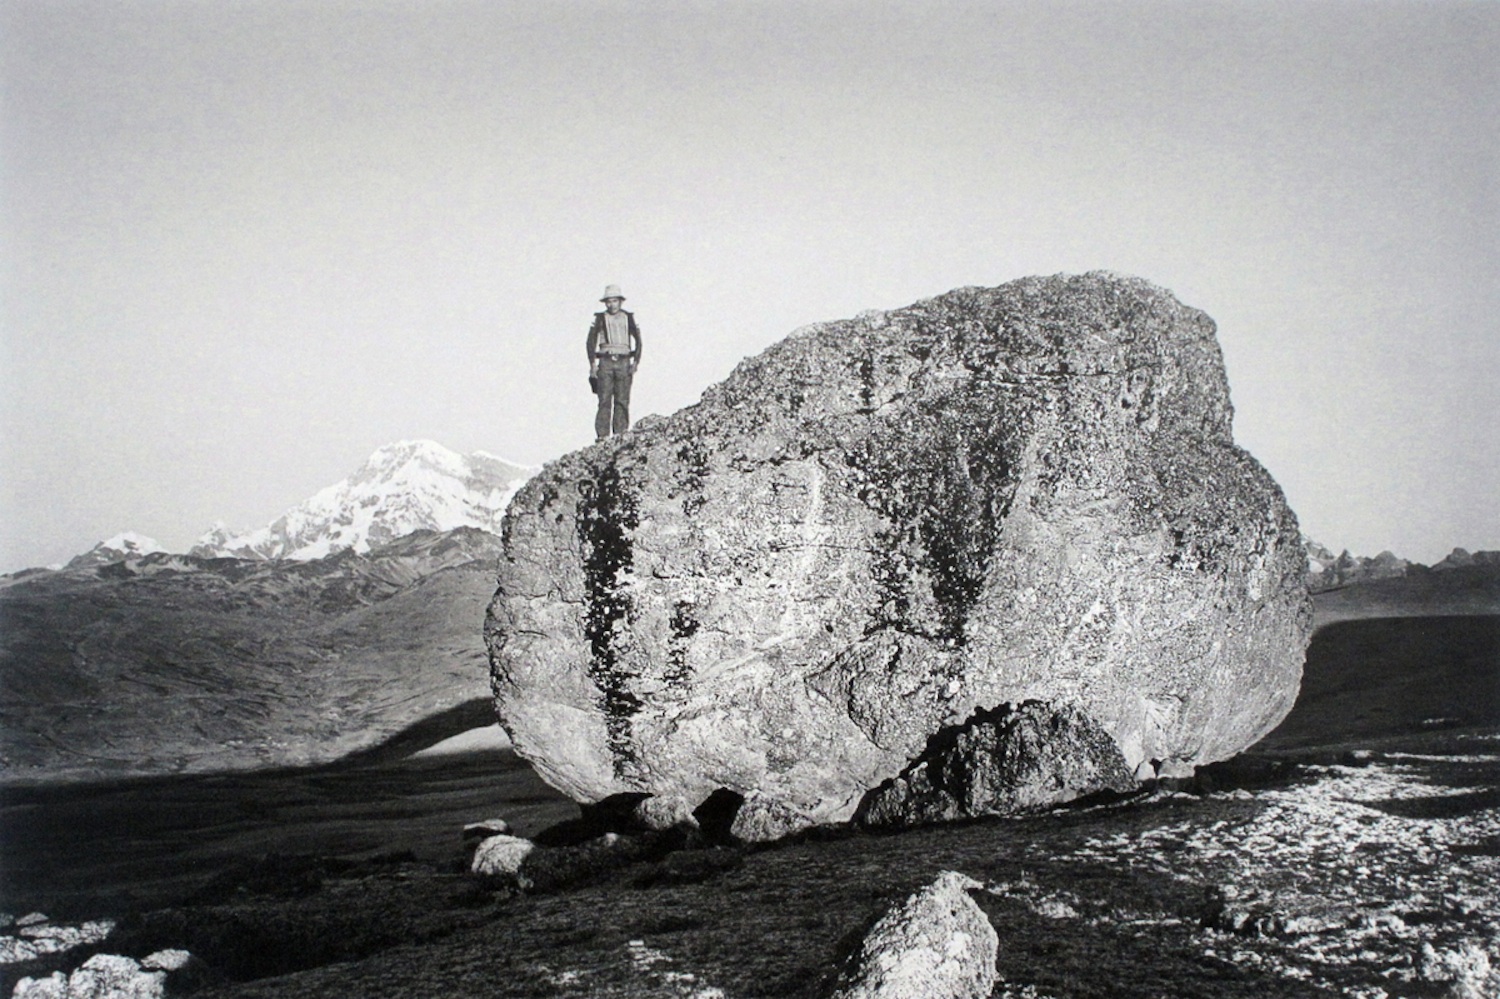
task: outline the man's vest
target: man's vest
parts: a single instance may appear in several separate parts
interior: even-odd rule
[[[626,326],[623,342],[610,336],[607,312],[595,313],[593,329],[590,333],[596,354],[607,355],[626,355],[634,353],[633,338],[639,336],[633,314],[625,310],[621,310],[620,315],[625,316]]]

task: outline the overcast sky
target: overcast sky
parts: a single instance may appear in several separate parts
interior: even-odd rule
[[[591,441],[593,399],[585,382],[582,336],[605,283],[621,283],[647,339],[634,413],[673,412],[796,326],[1028,275],[1108,269],[1146,277],[1217,320],[1236,410],[1235,435],[1281,482],[1307,533],[1333,547],[1435,561],[1453,547],[1500,548],[1500,4],[1451,2],[1099,3],[566,2],[242,2],[6,0],[0,7],[0,295],[0,572],[63,560],[126,528],[182,551],[214,521],[255,528],[353,470],[380,444],[418,437],[536,465]]]

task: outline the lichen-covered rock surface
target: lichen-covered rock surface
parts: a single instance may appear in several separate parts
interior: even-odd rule
[[[635,791],[696,803],[724,787],[800,823],[847,819],[865,793],[916,760],[933,733],[1000,706],[1034,700],[1079,709],[1111,736],[1136,774],[1181,774],[1252,745],[1291,709],[1311,624],[1298,526],[1274,480],[1232,440],[1227,382],[1212,320],[1145,281],[1097,273],[962,289],[902,309],[806,327],[743,364],[693,406],[553,462],[523,488],[507,513],[504,557],[486,629],[498,712],[517,749],[547,781],[582,802]]]

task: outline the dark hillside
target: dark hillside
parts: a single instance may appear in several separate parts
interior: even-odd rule
[[[373,747],[412,724],[488,695],[487,660],[479,629],[493,585],[499,538],[467,527],[448,533],[418,532],[363,555],[347,551],[313,561],[227,559],[158,554],[82,570],[36,573],[0,580],[0,783],[42,782],[318,764]]]

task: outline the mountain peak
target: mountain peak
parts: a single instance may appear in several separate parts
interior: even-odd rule
[[[311,559],[349,548],[361,553],[417,530],[447,531],[472,526],[498,534],[505,509],[518,487],[536,471],[479,451],[465,456],[429,440],[407,440],[381,446],[347,478],[324,489],[262,529],[234,536],[218,524],[200,539],[191,554],[208,556]]]
[[[123,531],[106,540],[100,542],[87,552],[74,558],[65,565],[66,570],[82,569],[165,551],[159,543],[150,537],[131,531]]]

